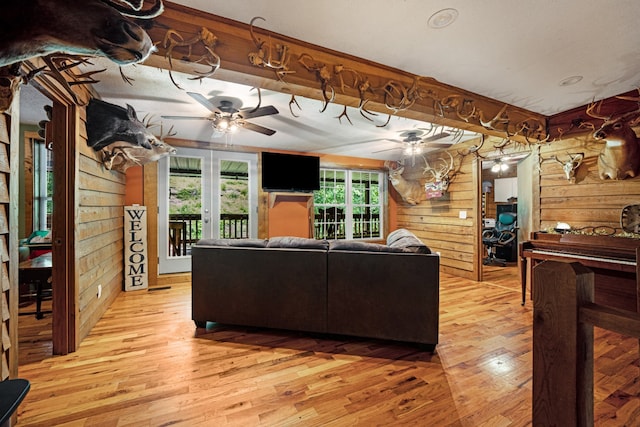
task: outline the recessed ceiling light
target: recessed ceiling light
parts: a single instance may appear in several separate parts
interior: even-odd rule
[[[582,80],[584,76],[577,75],[575,76],[571,76],[564,79],[559,82],[559,86],[570,86],[576,84]]]
[[[448,26],[454,22],[458,16],[458,10],[451,8],[446,8],[434,13],[428,20],[428,26],[433,29],[440,29]]]

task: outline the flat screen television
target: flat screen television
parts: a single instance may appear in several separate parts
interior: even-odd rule
[[[320,162],[319,157],[315,156],[296,155],[279,153],[266,152],[262,152],[262,186],[264,191],[301,192],[310,192],[320,189]]]

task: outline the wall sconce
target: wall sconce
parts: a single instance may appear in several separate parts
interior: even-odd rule
[[[490,181],[483,181],[482,184],[482,192],[485,193],[490,193],[493,185]]]

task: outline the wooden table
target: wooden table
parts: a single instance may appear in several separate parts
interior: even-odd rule
[[[36,286],[36,312],[20,313],[21,315],[28,314],[35,314],[37,319],[42,319],[45,313],[51,313],[51,311],[41,311],[41,302],[46,298],[51,298],[52,257],[52,253],[47,253],[35,258],[23,261],[19,265],[19,277],[20,283],[34,283]]]

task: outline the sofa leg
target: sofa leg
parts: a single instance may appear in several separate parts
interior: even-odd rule
[[[428,352],[434,354],[435,352],[436,345],[434,344],[426,344],[420,343],[419,345],[418,343],[418,347],[421,351]]]
[[[197,328],[206,328],[206,325],[207,321],[194,320],[194,322]]]

